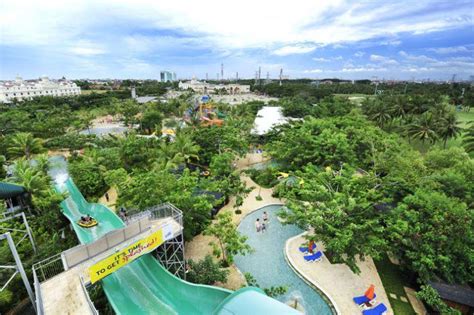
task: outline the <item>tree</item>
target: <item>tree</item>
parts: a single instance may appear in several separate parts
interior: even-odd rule
[[[213,236],[217,239],[217,243],[213,241],[209,243],[213,248],[213,252],[216,257],[222,257],[222,261],[224,265],[230,265],[233,261],[234,256],[238,254],[244,255],[251,251],[251,247],[246,243],[247,237],[240,235],[235,225],[232,221],[232,214],[229,212],[217,214],[217,220],[204,231],[205,235]]]
[[[266,295],[270,297],[275,298],[278,296],[285,294],[288,290],[288,286],[277,286],[275,287],[274,286],[267,288],[263,288],[264,291]],[[249,272],[245,272],[244,275],[245,278],[248,286],[252,286],[255,287],[260,288],[260,286],[257,282],[255,278]]]
[[[463,145],[466,151],[470,153],[474,152],[474,121],[472,121],[468,123],[468,127],[463,136]]]
[[[460,135],[461,129],[458,124],[458,123],[455,112],[452,112],[448,114],[438,122],[438,129],[437,133],[443,141],[443,147],[446,148],[446,144],[449,139],[458,137]]]
[[[450,307],[443,302],[438,293],[434,288],[429,285],[422,285],[421,290],[416,293],[416,296],[427,304],[435,310],[441,314],[446,315],[462,315],[459,311]]]
[[[7,150],[9,155],[13,157],[25,157],[29,160],[33,154],[40,153],[43,149],[42,143],[40,139],[34,138],[31,133],[19,132],[14,135],[11,139],[9,146]]]
[[[175,158],[179,161],[188,163],[192,160],[199,160],[198,154],[200,150],[199,145],[195,144],[190,135],[180,132],[176,136],[174,141],[172,144],[175,154]]]
[[[0,179],[3,179],[6,175],[5,165],[6,159],[4,155],[0,155]]]
[[[452,282],[468,283],[473,281],[472,267],[474,263],[472,252],[474,245],[474,213],[467,208],[466,204],[454,198],[450,198],[442,193],[425,189],[418,189],[413,195],[409,195],[393,209],[391,214],[387,220],[387,236],[391,243],[391,250],[411,269],[417,272],[422,280],[426,281],[437,276]]]
[[[427,141],[431,143],[435,142],[438,136],[436,131],[436,127],[435,122],[431,113],[427,113],[421,115],[416,121],[407,127],[407,132],[408,136],[412,138],[421,140],[423,144]]]
[[[304,184],[300,187],[281,184],[277,186],[276,193],[288,200],[288,207],[292,211],[280,213],[289,223],[296,224],[304,229],[312,228],[314,237],[323,242],[326,249],[326,254],[331,257],[332,262],[346,263],[355,273],[359,271],[356,262],[358,255],[362,260],[366,256],[371,256],[376,260],[387,247],[387,243],[384,237],[385,229],[382,223],[382,213],[373,207],[384,200],[380,188],[380,179],[373,174],[359,175],[349,169],[333,170],[329,167],[322,171],[313,166],[309,165],[301,171],[296,172],[296,176],[304,180]]]
[[[135,124],[137,121],[136,115],[140,112],[140,108],[136,101],[134,100],[129,99],[118,103],[116,105],[118,108],[119,113],[122,115],[124,124],[127,125]]]
[[[87,158],[77,158],[69,162],[69,167],[68,165],[69,172],[75,183],[79,189],[85,197],[99,197],[103,195],[107,190],[107,186],[104,179],[103,172],[99,165]]]
[[[214,263],[213,259],[210,255],[206,255],[204,259],[195,263],[191,258],[187,263],[189,267],[189,271],[187,274],[187,280],[193,283],[211,285],[213,285],[217,282],[225,283],[229,274],[229,271],[222,268],[216,263]]]

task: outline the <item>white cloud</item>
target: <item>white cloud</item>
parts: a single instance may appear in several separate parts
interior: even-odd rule
[[[383,64],[390,65],[395,65],[399,63],[396,60],[392,59],[389,58],[384,56],[373,54],[369,56],[371,61]]]
[[[318,62],[325,62],[338,61],[343,60],[343,57],[341,56],[335,56],[333,57],[328,58],[316,57],[311,59]]]
[[[427,50],[429,50],[439,54],[447,54],[463,52],[470,52],[471,50],[464,46],[452,46],[454,47],[449,47],[431,48]]]
[[[415,62],[436,62],[437,60],[433,58],[429,57],[425,55],[415,55],[409,54],[404,51],[400,51],[399,54],[401,56],[407,60]]]
[[[305,70],[302,72],[307,73],[321,73],[324,71],[321,69],[308,69],[310,70]]]
[[[365,52],[359,51],[355,53],[354,56],[360,58],[364,56],[366,54],[364,53]]]
[[[315,46],[297,45],[294,45],[290,46],[285,46],[278,49],[274,50],[272,54],[280,56],[285,56],[295,54],[304,54],[309,53],[313,51],[318,47]]]
[[[374,72],[387,71],[387,68],[382,68],[384,67],[379,68],[369,67],[358,67],[356,68],[344,68],[340,71],[343,72]]]
[[[312,58],[312,60],[319,62],[330,62],[331,60],[332,59],[324,58],[320,57],[322,58]]]
[[[184,4],[178,1],[139,0],[135,1],[119,0],[98,0],[47,1],[24,0],[22,1],[3,1],[0,13],[0,29],[2,29],[2,43],[10,45],[15,44],[42,45],[54,43],[59,44],[67,40],[71,41],[109,30],[111,37],[118,37],[114,32],[129,29],[165,30],[198,36],[202,43],[227,49],[240,48],[257,48],[282,47],[276,53],[286,54],[310,52],[309,48],[293,47],[293,43],[309,43],[338,46],[346,42],[353,42],[389,36],[393,38],[385,41],[387,45],[399,45],[396,34],[408,32],[417,34],[472,25],[472,19],[465,18],[469,4],[451,6],[446,10],[428,10],[436,0],[427,0],[408,5],[404,2],[366,1],[358,3],[352,3],[346,0],[323,0],[317,1],[295,0],[290,3],[285,0],[264,1],[244,0],[233,6],[218,5],[212,0],[189,1]]]
[[[107,52],[101,46],[95,43],[88,41],[79,41],[78,43],[69,48],[69,51],[73,54],[86,57],[89,56],[93,56],[105,54]]]

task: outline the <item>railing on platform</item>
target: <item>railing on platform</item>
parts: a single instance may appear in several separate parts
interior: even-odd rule
[[[169,203],[164,204],[148,208],[144,210],[140,210],[136,209],[127,210],[127,218],[126,223],[129,224],[144,217],[149,217],[151,221],[159,219],[168,217],[172,217],[175,221],[179,223],[180,226],[183,226],[182,211],[173,205]]]
[[[40,282],[38,278],[35,270],[33,268],[33,272],[34,286],[35,296],[36,310],[38,315],[43,315],[44,313],[43,302],[41,290],[40,286]]]
[[[89,294],[85,285],[85,282],[82,275],[80,277],[81,286],[83,291],[85,295],[90,309],[93,315],[98,315],[99,313],[95,306],[90,298]]]
[[[40,283],[49,279],[59,274],[64,271],[64,267],[61,258],[61,254],[57,254],[52,256],[33,265],[33,272],[36,273]]]

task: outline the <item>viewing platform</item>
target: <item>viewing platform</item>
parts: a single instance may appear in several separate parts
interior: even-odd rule
[[[139,213],[127,219],[127,224],[124,228],[111,231],[92,243],[79,245],[34,265],[33,270],[35,285],[37,310],[39,314],[97,314],[97,311],[89,297],[86,287],[92,283],[89,269],[93,266],[102,262],[120,252],[152,236],[157,233],[163,235],[162,243],[158,247],[164,246],[167,242],[175,239],[182,235],[183,226],[181,213],[177,216],[158,217],[156,211],[163,212],[163,206],[156,208]],[[182,239],[177,241],[181,243],[183,251]],[[166,266],[166,260],[161,263]],[[184,271],[184,264],[182,270]]]

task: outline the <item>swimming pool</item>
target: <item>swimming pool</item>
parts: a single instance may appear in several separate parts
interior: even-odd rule
[[[285,303],[292,300],[296,297],[305,310],[305,314],[312,315],[329,315],[333,313],[330,307],[320,294],[300,278],[290,267],[285,258],[284,249],[286,240],[303,232],[301,229],[293,225],[282,225],[277,218],[277,213],[282,206],[278,205],[272,205],[261,208],[246,216],[242,221],[238,228],[239,232],[248,237],[247,243],[254,249],[253,253],[242,256],[235,257],[235,263],[242,273],[249,272],[256,280],[259,285],[263,288],[274,286],[287,286],[289,291],[285,294],[276,298]],[[269,216],[269,223],[266,233],[256,233],[254,223],[258,217],[262,222],[262,215],[265,210]]]

